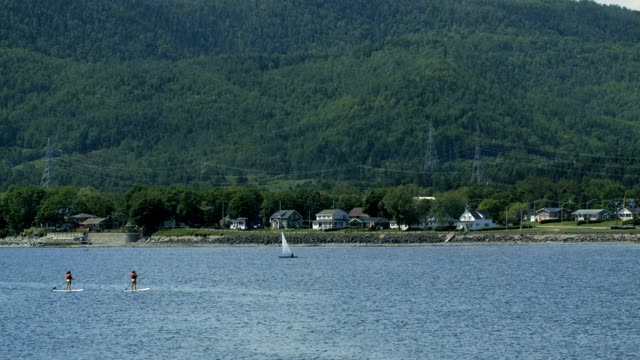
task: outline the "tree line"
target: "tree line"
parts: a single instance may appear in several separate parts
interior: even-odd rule
[[[580,183],[568,182],[555,182],[542,178],[530,178],[514,186],[494,186],[480,185],[439,192],[413,185],[405,185],[383,188],[358,189],[347,183],[338,183],[327,189],[302,187],[285,190],[270,190],[248,187],[197,189],[185,187],[153,187],[136,185],[123,192],[104,193],[90,187],[65,187],[44,188],[33,186],[11,186],[6,192],[0,193],[0,236],[29,234],[34,229],[56,229],[69,222],[72,216],[83,213],[111,218],[119,229],[129,223],[139,227],[147,236],[158,229],[169,219],[190,228],[219,228],[223,226],[223,219],[248,218],[251,223],[269,227],[269,217],[278,210],[296,210],[306,220],[315,220],[315,214],[324,209],[341,209],[347,211],[360,206],[370,217],[385,217],[407,225],[417,224],[427,218],[432,218],[442,223],[459,217],[467,208],[488,211],[496,222],[511,224],[520,223],[522,214],[544,207],[563,207],[568,209],[601,208],[615,210],[625,206],[633,206],[640,195],[640,187],[625,189],[621,184],[592,181]],[[434,200],[415,200],[419,197],[432,197]]]

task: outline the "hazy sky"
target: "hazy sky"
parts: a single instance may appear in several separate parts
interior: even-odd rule
[[[595,0],[596,2],[604,4],[614,4],[634,10],[636,10],[640,11],[640,0]]]

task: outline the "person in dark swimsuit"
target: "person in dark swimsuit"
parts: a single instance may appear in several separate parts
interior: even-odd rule
[[[71,289],[72,282],[73,278],[71,273],[69,270],[66,274],[65,278],[66,280],[66,290],[70,291]]]
[[[137,275],[135,271],[132,271],[130,275],[131,279],[131,290],[137,290]]]

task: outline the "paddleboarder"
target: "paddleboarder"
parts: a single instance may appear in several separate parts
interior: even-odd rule
[[[65,278],[66,278],[66,290],[70,291],[71,289],[71,288],[73,277],[70,271],[67,271]]]
[[[130,275],[131,279],[131,290],[137,290],[137,275],[135,271],[132,271]]]

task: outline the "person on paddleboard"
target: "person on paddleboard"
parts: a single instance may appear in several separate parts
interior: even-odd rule
[[[73,278],[71,272],[69,271],[68,270],[65,276],[66,280],[66,290],[71,290],[71,286]]]
[[[137,275],[135,271],[132,271],[130,275],[131,279],[131,290],[137,290]]]

